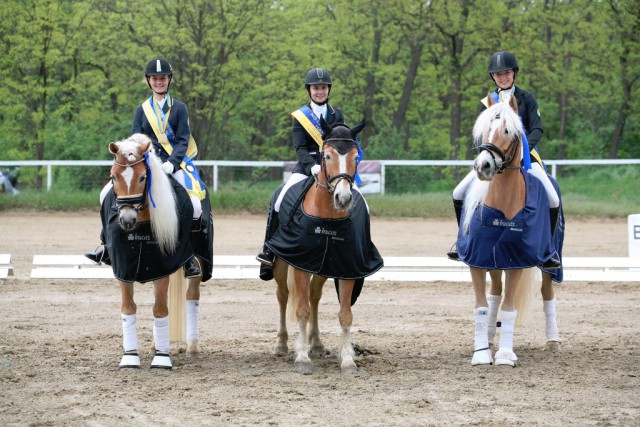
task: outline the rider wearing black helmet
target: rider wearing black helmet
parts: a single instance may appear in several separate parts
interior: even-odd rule
[[[200,226],[202,209],[200,201],[204,192],[204,187],[201,182],[192,161],[197,153],[197,148],[191,136],[187,105],[169,96],[169,89],[173,75],[173,70],[169,61],[163,58],[155,57],[147,63],[145,69],[145,78],[152,92],[152,96],[136,108],[133,121],[131,134],[142,133],[148,136],[152,141],[153,149],[162,161],[162,169],[166,174],[171,175],[186,188],[185,180],[192,180],[191,188],[188,192],[194,208],[194,214],[192,232]],[[94,252],[85,253],[85,256],[97,263],[109,263],[109,256],[103,244]],[[184,265],[184,273],[186,278],[194,278],[202,275],[194,256]],[[111,187],[110,182],[101,192],[101,203]]]
[[[518,106],[518,112],[522,120],[526,134],[530,151],[531,163],[531,173],[537,177],[543,184],[547,192],[550,206],[551,226],[552,234],[556,227],[559,211],[559,197],[548,177],[536,148],[543,134],[542,122],[537,101],[533,93],[516,86],[515,82],[519,68],[515,55],[508,51],[500,51],[493,54],[489,59],[488,72],[498,89],[492,95],[495,101],[507,103],[512,95],[516,98]],[[475,177],[475,172],[471,171],[453,191],[453,202],[457,220],[459,226],[465,194],[469,185]],[[544,268],[551,269],[561,267],[559,259],[552,257],[541,266]],[[450,259],[459,260],[458,254],[455,246],[446,254]],[[488,97],[481,100],[483,111],[488,105]]]
[[[314,174],[318,173],[320,169],[320,148],[322,144],[322,136],[319,124],[320,116],[330,125],[344,122],[343,112],[328,103],[332,80],[328,71],[322,68],[313,68],[306,73],[305,80],[305,87],[311,100],[301,108],[292,113],[292,128],[293,144],[296,150],[298,161],[288,181],[277,189],[271,201],[266,228],[265,241],[269,239],[278,228],[279,222],[277,213],[281,202],[286,192],[290,187]],[[264,246],[255,258],[262,264],[260,276],[263,280],[269,280],[273,278],[272,269],[275,259],[275,255],[268,247]]]

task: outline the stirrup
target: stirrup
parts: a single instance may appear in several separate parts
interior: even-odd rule
[[[268,247],[264,246],[263,245],[260,252],[256,255],[256,260],[262,264],[268,267],[273,267],[273,266],[275,262],[275,255]]]
[[[455,261],[460,261],[460,259],[457,250],[457,245],[458,244],[454,243],[451,248],[447,253],[447,257],[452,260]]]
[[[202,273],[198,265],[195,255],[187,261],[184,266],[184,277],[188,279],[197,277],[201,276]]]
[[[562,265],[560,261],[556,258],[555,257],[551,257],[546,261],[542,264],[542,268],[547,269],[557,269],[561,267],[562,267]]]

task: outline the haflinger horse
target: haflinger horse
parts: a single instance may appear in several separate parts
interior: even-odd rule
[[[146,283],[153,280],[155,298],[153,306],[154,323],[153,330],[155,354],[150,368],[172,369],[172,364],[169,354],[170,340],[168,295],[171,274],[179,270],[194,254],[194,247],[205,248],[198,256],[203,273],[201,277],[189,279],[189,286],[186,292],[187,304],[187,331],[187,353],[197,353],[198,310],[191,314],[189,308],[194,305],[199,308],[199,284],[211,278],[212,264],[212,222],[208,196],[203,202],[203,230],[193,233],[192,228],[193,206],[185,189],[174,179],[166,175],[161,168],[161,161],[151,148],[151,140],[144,134],[135,134],[127,139],[109,144],[109,150],[115,157],[111,172],[112,191],[107,194],[101,208],[101,216],[106,246],[110,255],[114,275],[119,282],[122,300],[121,304],[124,354],[120,363],[121,368],[140,368],[136,321],[137,306],[134,301],[134,282]],[[186,298],[183,293],[175,298]],[[204,239],[208,242],[197,244]],[[171,318],[172,323],[179,319]]]
[[[531,302],[539,286],[536,279],[536,269],[556,253],[556,239],[551,239],[548,197],[542,183],[521,166],[524,128],[517,112],[516,100],[512,96],[511,104],[503,103],[492,104],[477,118],[473,131],[474,140],[479,153],[474,162],[477,179],[473,181],[465,197],[462,223],[459,231],[457,245],[461,260],[469,265],[475,293],[475,349],[472,359],[472,365],[499,365],[516,366],[517,357],[513,349],[513,336],[518,313],[529,313]],[[499,346],[494,358],[490,345],[493,340],[498,307],[488,303],[486,293],[486,274],[489,270],[493,282],[492,293],[500,295],[502,288],[502,272],[505,279],[505,294],[500,309],[501,328]],[[548,297],[552,273],[544,270],[546,287],[542,292]],[[555,276],[561,281],[561,274]]]
[[[331,128],[321,117],[321,125],[324,132],[320,173],[291,187],[284,197],[280,209],[280,226],[272,238],[266,243],[277,256],[273,269],[274,277],[277,283],[277,297],[279,304],[280,320],[275,351],[278,356],[288,354],[287,310],[290,319],[298,322],[299,333],[295,345],[295,369],[304,374],[310,374],[314,368],[309,353],[322,356],[326,354],[320,335],[318,323],[318,309],[324,283],[328,277],[338,279],[339,321],[342,331],[341,345],[338,357],[342,373],[348,374],[357,372],[350,332],[353,320],[352,307],[356,279],[362,284],[363,278],[383,267],[383,261],[375,246],[371,241],[368,208],[363,197],[354,187],[358,153],[355,136],[364,126],[364,121],[352,129],[340,123]]]

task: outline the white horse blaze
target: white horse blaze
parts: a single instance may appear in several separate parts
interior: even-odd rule
[[[351,189],[348,181],[344,179],[340,179],[336,185],[334,190],[336,202],[343,206],[350,202],[351,194]],[[339,155],[339,174],[347,174],[347,162],[349,153],[343,155]]]
[[[128,191],[130,194],[131,190],[132,180],[134,176],[134,172],[132,167],[131,166],[127,166],[125,170],[123,171],[121,175],[126,185],[127,185]]]

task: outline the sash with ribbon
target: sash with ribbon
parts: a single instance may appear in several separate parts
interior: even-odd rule
[[[536,147],[529,149],[528,138],[527,140],[526,129],[522,135],[523,149],[523,153],[529,152],[532,157],[541,165],[543,169],[547,169],[543,162]],[[531,161],[530,156],[523,156],[523,165],[525,170],[531,169]],[[491,95],[495,103],[501,102],[501,100],[498,93],[494,91]],[[488,108],[489,104],[488,97],[484,97],[486,98],[481,99],[481,103]],[[520,118],[522,122],[522,118],[520,117]],[[524,123],[523,126],[524,129]]]
[[[313,139],[321,151],[323,147],[323,137],[324,133],[320,124],[320,118],[318,118],[309,105],[304,105],[304,106],[290,114],[296,119]],[[357,166],[364,157],[364,153],[361,148],[357,136],[355,139],[358,151],[357,162]],[[356,173],[354,178],[357,185],[361,185],[362,181],[356,169]]]
[[[169,102],[169,110],[165,114],[154,101],[152,96],[142,104],[143,110],[151,126],[158,141],[169,155],[172,154],[175,143],[176,136],[169,122],[169,117],[171,110],[171,98],[167,95],[167,102]],[[187,178],[185,178],[185,188],[190,195],[195,196],[202,200],[206,197],[206,189],[193,162],[193,158],[197,153],[197,147],[195,141],[191,135],[190,137],[187,151],[180,166]]]

